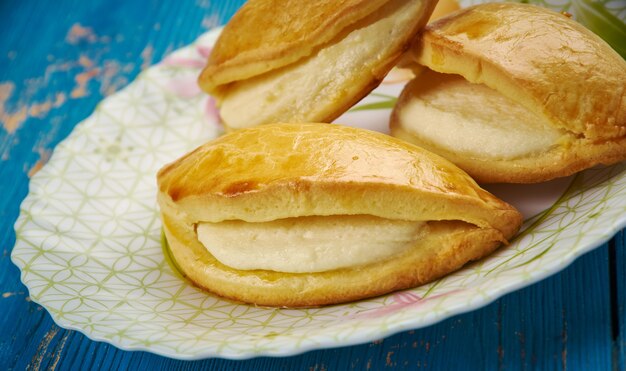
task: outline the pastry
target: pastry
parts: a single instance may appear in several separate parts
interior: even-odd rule
[[[626,62],[600,38],[567,16],[533,5],[509,3],[489,3],[463,9],[428,25],[412,47],[406,58],[413,61],[418,76],[405,87],[392,114],[391,134],[425,148],[452,161],[480,182],[534,183],[568,175],[598,164],[613,164],[626,159]]]
[[[166,237],[173,258],[186,276],[200,287],[224,297],[257,305],[295,307],[324,305],[356,300],[416,286],[440,277],[490,253],[513,236],[519,228],[522,217],[514,208],[480,188],[468,175],[446,160],[411,144],[380,133],[338,125],[302,124],[271,124],[235,131],[209,142],[161,169],[158,174],[158,199]]]
[[[429,22],[431,22],[438,19],[448,15],[449,14],[460,9],[460,6],[456,0],[439,0],[436,5],[430,17]]]
[[[385,0],[305,1],[250,0],[242,7],[225,27],[210,56],[208,62],[199,79],[199,86],[216,98],[222,121],[227,130],[236,129],[276,122],[330,122],[375,88],[394,65],[421,27],[426,23],[436,4],[436,0]]]

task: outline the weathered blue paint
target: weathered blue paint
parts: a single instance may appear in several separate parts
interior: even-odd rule
[[[244,361],[208,360],[193,362],[178,361],[143,352],[126,352],[106,344],[94,342],[79,333],[58,328],[42,308],[28,300],[28,292],[20,282],[18,269],[11,264],[9,256],[15,240],[13,229],[21,201],[27,194],[29,173],[37,170],[60,140],[66,137],[77,123],[90,114],[102,98],[131,81],[143,67],[157,62],[168,52],[190,42],[207,28],[225,22],[243,1],[196,0],[172,2],[153,1],[54,1],[0,1],[0,99],[3,103],[3,125],[0,129],[0,342],[0,369],[179,369],[309,369],[313,370],[406,368],[467,369],[625,369],[626,299],[626,259],[623,232],[606,245],[582,257],[564,271],[535,285],[508,295],[480,310],[457,316],[427,328],[401,333],[380,341],[351,347],[314,351],[299,356],[283,358],[260,358]],[[13,127],[5,122],[7,117],[19,125]],[[28,113],[21,120],[21,109]]]

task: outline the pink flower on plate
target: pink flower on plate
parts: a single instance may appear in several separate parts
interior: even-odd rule
[[[164,59],[161,63],[162,65],[174,67],[184,67],[200,69],[204,67],[212,49],[210,47],[202,45],[198,45],[195,47],[197,56],[189,57],[185,58],[183,57],[169,56]]]
[[[362,318],[375,318],[394,313],[406,308],[419,306],[431,300],[438,298],[447,296],[461,291],[463,290],[454,290],[444,293],[430,296],[423,298],[409,291],[405,291],[397,292],[392,295],[393,303],[384,307],[367,310],[358,313],[353,317]]]
[[[178,96],[182,98],[192,98],[197,96],[202,93],[202,92],[198,85],[197,81],[197,77],[179,77],[168,82],[168,89],[173,93]]]
[[[212,49],[211,47],[202,45],[198,45],[196,48],[197,52],[206,60],[210,56]]]
[[[178,96],[185,98],[192,98],[202,93],[202,92],[197,83],[197,78],[201,68],[203,68],[206,63],[206,61],[211,52],[211,47],[199,45],[195,47],[196,54],[186,58],[172,56],[166,57],[163,61],[161,65],[173,67],[184,67],[197,70],[197,74],[190,76],[178,76],[168,83],[169,90]]]
[[[170,80],[167,85],[169,90],[174,94],[184,99],[191,99],[203,94],[202,90],[199,88],[197,80],[200,70],[204,67],[212,49],[208,46],[198,44],[195,48],[196,53],[193,57],[184,58],[171,56],[164,59],[162,65],[173,67],[183,67],[197,70],[196,74],[184,76],[178,76]],[[209,122],[220,126],[221,119],[214,98],[207,95],[201,99],[205,116]]]
[[[211,97],[209,96],[205,104],[205,115],[207,119],[211,122],[216,124],[221,127],[221,122],[222,122],[215,100]]]

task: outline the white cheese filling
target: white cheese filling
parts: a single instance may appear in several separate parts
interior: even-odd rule
[[[392,220],[363,215],[354,216],[317,216],[282,219],[268,222],[252,223],[241,221],[227,221],[216,223],[198,223],[197,228],[198,239],[217,260],[230,267],[241,270],[250,270],[259,269],[293,273],[320,272],[368,264],[385,259],[409,249],[418,238],[425,223],[412,221]]]
[[[399,118],[405,129],[423,140],[446,150],[479,158],[510,159],[548,150],[551,146],[555,145],[563,133],[549,124],[546,119],[535,114],[524,107],[485,85],[468,83],[461,75],[441,74],[427,70],[420,75],[410,100],[402,107]]]

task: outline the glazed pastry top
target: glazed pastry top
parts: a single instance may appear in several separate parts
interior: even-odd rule
[[[437,72],[460,74],[472,83],[483,83],[541,115],[546,116],[557,127],[588,138],[601,140],[618,138],[626,135],[626,62],[605,42],[583,26],[564,15],[532,5],[508,3],[490,3],[466,8],[430,24],[424,31],[413,52],[413,59]]]
[[[294,62],[311,54],[322,45],[328,42],[345,28],[377,10],[390,0],[345,0],[341,1],[321,0],[309,1],[287,0],[248,0],[225,27],[211,54],[207,66],[200,77],[200,85],[210,93],[216,86],[258,75]]]
[[[507,230],[512,218],[519,219],[519,214],[512,207],[483,190],[465,173],[447,160],[413,145],[380,133],[338,125],[306,124],[274,124],[236,131],[221,137],[202,146],[161,170],[158,175],[161,203],[183,211],[190,222],[218,222],[226,220],[239,220],[258,222],[295,217],[317,215],[370,215],[384,218],[419,221],[430,220],[462,220],[479,226]]]

